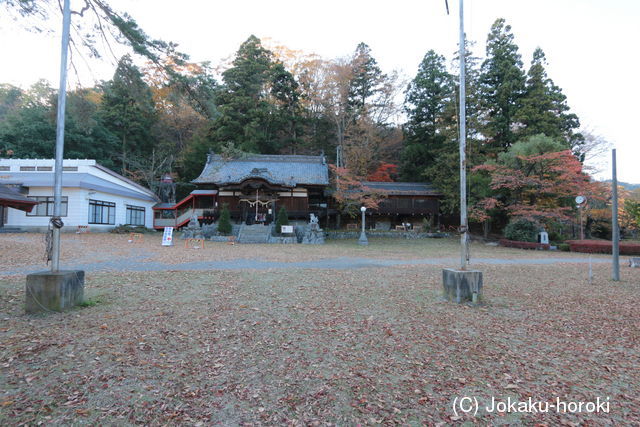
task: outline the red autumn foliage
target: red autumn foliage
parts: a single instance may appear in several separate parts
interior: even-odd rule
[[[591,181],[589,176],[583,172],[581,162],[568,150],[563,151],[546,153],[539,155],[517,156],[520,165],[516,168],[500,164],[486,164],[473,168],[474,172],[488,172],[491,177],[491,188],[496,194],[480,201],[472,212],[479,211],[474,216],[481,219],[481,213],[489,209],[504,209],[511,217],[521,217],[533,220],[570,220],[573,216],[573,198],[578,194],[586,196],[588,199],[605,200],[601,184]]]
[[[373,182],[394,182],[397,175],[398,174],[397,165],[389,163],[381,163],[377,169],[367,177],[367,180]]]
[[[504,247],[509,247],[523,249],[539,249],[550,250],[550,244],[545,244],[534,242],[528,242],[516,241],[504,239],[500,239],[499,244]]]
[[[361,206],[371,209],[377,209],[380,201],[386,196],[385,192],[380,190],[376,190],[366,186],[362,183],[364,179],[355,175],[348,168],[339,168],[334,165],[329,165],[330,169],[333,173],[334,185],[335,190],[333,196],[341,210],[342,211],[352,216],[356,216],[360,213],[359,210]]]
[[[571,252],[590,253],[612,254],[612,241],[592,240],[571,240],[565,242],[569,244]],[[620,242],[619,245],[619,252],[623,255],[640,255],[640,243]]]

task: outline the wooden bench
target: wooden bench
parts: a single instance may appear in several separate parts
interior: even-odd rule
[[[395,228],[396,231],[406,231],[406,229],[404,225],[396,225]]]
[[[352,223],[348,224],[347,224],[346,228],[348,229],[346,230],[357,230],[358,228],[358,224]]]

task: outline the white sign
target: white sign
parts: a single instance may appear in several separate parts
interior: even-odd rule
[[[162,246],[173,246],[173,238],[172,240],[173,227],[164,227],[164,232],[162,242]]]
[[[285,225],[281,226],[281,233],[285,234],[290,233],[288,234],[293,233],[293,226],[289,225]]]

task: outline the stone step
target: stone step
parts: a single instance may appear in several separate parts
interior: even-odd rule
[[[26,231],[19,228],[11,227],[0,227],[0,233],[23,233]]]

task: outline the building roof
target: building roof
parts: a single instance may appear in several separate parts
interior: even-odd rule
[[[151,191],[140,186],[137,186],[145,191],[135,191],[131,189],[106,180],[87,173],[62,173],[62,187],[82,188],[144,200],[157,202],[158,198]],[[17,184],[29,187],[53,187],[54,183],[54,173],[32,172],[12,172],[2,177],[1,183],[6,184]]]
[[[22,210],[30,213],[34,206],[38,204],[38,202],[23,195],[15,189],[2,184],[0,184],[0,205]]]
[[[236,159],[225,159],[218,155],[209,154],[206,164],[200,176],[191,182],[198,184],[215,184],[219,186],[231,184],[238,184],[248,179],[262,179],[274,184],[290,187],[294,187],[298,185],[321,185],[325,186],[329,184],[328,168],[324,156],[278,155],[251,155]]]
[[[366,187],[376,190],[384,191],[388,195],[403,195],[410,196],[408,195],[425,196],[440,196],[444,195],[430,183],[406,182],[372,182],[366,181],[361,183]]]

